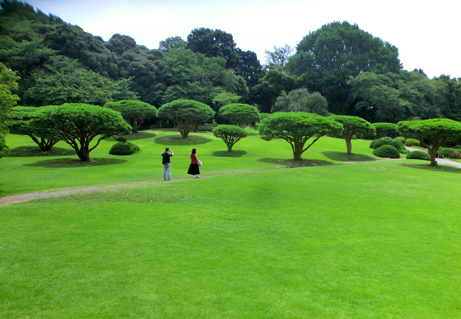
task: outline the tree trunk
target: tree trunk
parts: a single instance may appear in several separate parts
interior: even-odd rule
[[[347,149],[347,155],[352,155],[352,145],[351,140],[350,138],[346,138],[345,141],[346,141]]]
[[[431,148],[429,148],[428,151],[429,157],[430,155],[431,166],[436,166],[437,164],[436,157],[437,149]]]
[[[79,157],[81,161],[90,161],[90,153],[88,149],[85,149],[84,148],[80,149],[77,153],[77,154]]]

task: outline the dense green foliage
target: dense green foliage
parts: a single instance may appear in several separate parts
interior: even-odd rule
[[[239,102],[257,106],[260,112],[270,112],[279,96],[302,87],[326,97],[331,113],[359,116],[371,122],[384,121],[393,123],[402,120],[444,117],[461,121],[461,81],[444,75],[429,80],[422,70],[406,71],[401,69],[397,48],[346,22],[328,24],[309,34],[299,43],[296,54],[292,56],[292,46],[274,47],[274,51],[267,51],[268,65],[263,69],[255,53],[238,48],[231,34],[218,29],[197,28],[192,30],[186,41],[177,35],[160,42],[159,50],[151,50],[141,45],[128,35],[115,34],[107,42],[86,32],[79,27],[68,24],[58,17],[46,14],[19,0],[8,0],[0,2],[0,61],[20,76],[18,93],[21,105],[38,106],[68,102],[98,104],[126,99],[143,101],[152,105],[161,105],[177,99],[193,99],[209,105],[217,112],[222,105]]]
[[[318,30],[310,33],[298,44],[296,54],[289,60],[288,69],[296,75],[306,74],[310,81],[308,86],[311,90],[318,91],[327,98],[330,112],[337,114],[345,114],[352,115],[343,102],[348,100],[350,89],[348,82],[350,76],[355,76],[361,73],[369,71],[379,73],[393,72],[397,73],[400,69],[400,65],[397,48],[362,30],[356,25],[351,25],[346,22],[335,22],[323,26]]]
[[[423,151],[415,150],[417,151],[413,151],[408,154],[407,153],[406,159],[414,159],[425,160],[430,161],[430,157],[428,153],[424,151]]]
[[[96,148],[102,140],[121,133],[130,133],[131,127],[124,121],[119,112],[114,111],[100,106],[96,106],[85,104],[65,104],[61,106],[49,106],[39,117],[34,120],[34,125],[47,130],[72,147],[75,151],[81,161],[90,161],[90,152]],[[90,145],[95,138],[98,138],[94,145]]]
[[[14,134],[27,135],[37,144],[42,151],[50,151],[55,144],[60,140],[60,137],[56,135],[54,131],[40,125],[41,118],[47,115],[46,114],[48,107],[28,107],[18,106],[13,108],[13,116],[15,120],[13,124],[10,128],[10,132]]]
[[[233,103],[224,106],[220,108],[219,112],[220,116],[232,124],[243,128],[250,124],[258,122],[260,121],[259,113],[256,107],[246,104],[237,103]]]
[[[144,120],[155,117],[157,113],[157,108],[147,103],[141,101],[131,100],[121,100],[123,101],[112,102],[108,102],[103,106],[119,112],[120,112],[123,118],[132,128],[134,133],[138,132]]]
[[[276,100],[275,104],[272,108],[271,112],[305,112],[318,114],[323,116],[327,116],[331,113],[328,112],[328,102],[321,94],[317,92],[311,93],[305,88],[291,90],[287,95],[283,90],[280,95]]]
[[[436,155],[439,148],[448,140],[457,141],[461,141],[461,123],[453,120],[436,118],[435,119],[412,121],[404,121],[397,123],[400,134],[408,138],[413,138],[420,141],[420,145],[428,149],[428,153],[430,156],[432,165],[437,165]]]
[[[242,128],[238,126],[234,125],[219,125],[213,129],[213,132],[214,136],[219,138],[223,140],[228,148],[228,151],[232,151],[233,146],[240,140],[248,136],[248,133]]]
[[[418,146],[420,145],[420,141],[415,139],[409,138],[405,140],[405,145],[408,146]]]
[[[204,122],[213,117],[215,113],[208,105],[192,100],[183,100],[179,99],[165,104],[160,107],[157,114],[159,118],[170,120],[175,124],[181,135],[184,138],[188,137],[191,130],[197,128],[199,124]]]
[[[263,77],[259,79],[257,83],[250,91],[251,100],[257,105],[260,112],[265,113],[270,113],[278,97],[284,92],[288,92],[298,88],[303,87],[304,79],[296,76],[290,75],[280,71],[274,70],[269,70]]]
[[[378,156],[376,157],[391,158],[400,158],[400,152],[394,146],[390,145],[383,145],[373,150],[373,155]]]
[[[4,64],[0,62],[0,159],[8,153],[8,148],[5,142],[5,136],[8,132],[8,126],[12,123],[11,114],[11,108],[16,105],[16,104],[19,99],[18,95],[11,93],[16,90],[17,90],[19,77],[15,73],[10,70],[8,70]]]
[[[355,135],[375,135],[375,129],[373,125],[367,121],[361,118],[353,116],[339,115],[335,115],[330,117],[336,121],[343,125],[342,135],[345,140],[347,148],[347,154],[350,155],[352,154],[352,140]]]
[[[404,152],[406,149],[404,144],[398,140],[390,138],[391,137],[385,137],[374,140],[370,144],[370,148],[375,149],[376,149],[384,145],[391,145],[401,152]]]
[[[136,145],[130,142],[119,142],[115,144],[114,144],[109,151],[109,154],[114,155],[131,155],[141,150],[140,149],[137,145]]]
[[[437,156],[441,158],[459,159],[461,158],[459,150],[451,148],[439,148],[438,153],[437,151]]]
[[[339,123],[330,118],[328,118],[315,114],[303,112],[292,112],[288,113],[282,112],[277,112],[261,121],[260,126],[260,133],[265,139],[280,138],[288,142],[291,146],[295,160],[300,160],[303,153],[322,137],[330,133],[339,133],[343,130],[343,126]],[[305,146],[306,142],[312,138],[312,141],[309,145]]]

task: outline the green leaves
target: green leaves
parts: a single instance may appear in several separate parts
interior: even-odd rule
[[[289,113],[279,112],[280,113],[275,113],[262,120],[260,124],[260,134],[267,139],[278,137],[287,141],[292,147],[294,158],[298,160],[301,159],[301,154],[314,144],[319,138],[328,134],[340,133],[344,127],[333,119],[314,114],[302,112],[293,112]],[[313,139],[312,143],[305,147],[305,143],[311,138]]]
[[[108,102],[103,106],[120,112],[126,122],[133,128],[133,132],[137,132],[141,125],[144,120],[146,119],[155,117],[157,113],[157,109],[153,106],[147,103],[141,101],[131,100],[121,100],[123,101],[112,102]]]
[[[167,119],[175,123],[179,130],[181,135],[185,138],[187,137],[192,129],[198,126],[198,124],[204,122],[214,116],[215,112],[207,105],[198,101],[188,100],[175,100],[160,107],[157,114],[159,118]]]
[[[234,104],[229,104],[222,107],[219,111],[219,115],[234,125],[244,128],[249,124],[259,122],[259,113],[256,107],[246,104],[236,103],[232,103]]]
[[[242,128],[235,125],[220,125],[213,129],[213,133],[216,137],[220,138],[224,141],[227,146],[229,151],[231,151],[233,146],[241,139],[247,137],[248,133]]]

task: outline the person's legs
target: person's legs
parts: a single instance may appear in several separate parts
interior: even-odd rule
[[[167,168],[167,180],[170,181],[171,181],[171,163],[168,163]]]
[[[164,181],[170,181],[171,179],[171,163],[169,163],[164,165],[164,170],[163,175]]]

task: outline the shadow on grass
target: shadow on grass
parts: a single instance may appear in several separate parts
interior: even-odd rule
[[[128,141],[132,141],[141,139],[150,138],[156,137],[156,134],[152,132],[148,132],[138,131],[139,132],[128,135],[124,135],[124,136],[127,140]]]
[[[422,163],[421,164],[417,163],[403,163],[400,165],[407,167],[419,169],[422,169],[430,171],[440,171],[454,173],[461,173],[461,169],[456,167],[446,165],[442,166],[440,165],[432,166],[426,161],[422,161]]]
[[[212,153],[212,156],[221,157],[241,157],[247,154],[247,152],[242,150],[235,150],[228,152],[230,151],[221,150],[223,151],[216,151]]]
[[[321,153],[331,160],[340,161],[374,161],[377,159],[373,157],[368,155],[358,154],[353,154],[349,155],[345,152],[326,151]]]
[[[89,161],[83,162],[76,158],[64,158],[60,159],[56,159],[37,162],[28,164],[24,164],[24,166],[39,167],[88,167],[92,166],[111,165],[120,164],[126,162],[126,160],[110,158],[100,158],[92,159]]]
[[[322,160],[308,160],[304,159],[300,160],[296,160],[292,159],[293,160],[280,159],[268,158],[258,159],[259,162],[273,164],[280,165],[284,166],[288,168],[305,167],[323,166],[330,165],[334,165],[334,163]]]
[[[183,138],[178,132],[178,135],[172,135],[155,138],[155,143],[157,143],[161,145],[194,145],[205,144],[212,141],[212,139],[210,138],[204,137],[202,136],[190,135],[186,138]]]
[[[18,147],[11,150],[8,157],[32,157],[55,156],[63,156],[74,155],[76,154],[74,150],[66,149],[62,148],[54,147],[49,151],[43,151],[37,146],[21,146],[23,147]]]

